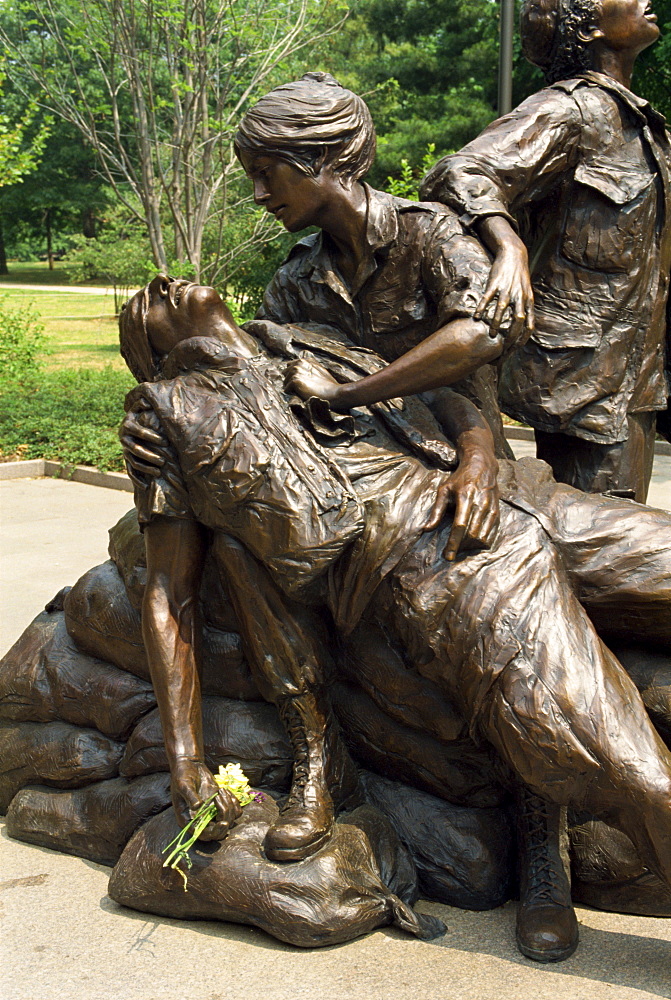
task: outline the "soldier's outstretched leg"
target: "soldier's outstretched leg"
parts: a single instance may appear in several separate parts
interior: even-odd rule
[[[491,550],[466,556],[451,565],[440,561],[449,526],[423,537],[401,562],[375,601],[421,671],[443,686],[468,722],[473,737],[488,740],[522,781],[537,794],[557,804],[585,809],[625,831],[637,846],[645,863],[671,885],[671,755],[656,733],[637,690],[619,662],[604,645],[574,593],[576,582],[538,518],[502,503],[499,535]],[[648,608],[666,607],[652,592],[645,602]]]

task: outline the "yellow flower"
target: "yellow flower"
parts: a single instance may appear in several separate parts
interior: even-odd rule
[[[255,796],[239,763],[230,763],[225,766],[220,765],[218,774],[214,774],[215,781],[220,788],[224,788],[231,792],[238,800],[243,807],[254,800]]]

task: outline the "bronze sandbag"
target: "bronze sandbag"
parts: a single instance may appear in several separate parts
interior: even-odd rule
[[[0,719],[19,721],[46,722],[57,720],[97,730],[114,739],[124,739],[141,716],[157,704],[151,685],[101,660],[81,652],[67,632],[63,612],[43,613],[38,616],[0,662]]]
[[[462,717],[449,701],[444,691],[436,684],[418,673],[403,652],[380,626],[364,619],[343,643],[342,653],[338,661],[339,675],[361,688],[384,714],[402,724],[447,743],[465,737],[467,727]]]
[[[250,703],[221,698],[203,697],[203,728],[206,764],[215,772],[220,764],[239,763],[251,784],[283,790],[289,787],[293,762],[292,751],[275,707],[266,703]],[[120,767],[120,773],[127,778],[168,769],[159,714],[157,708],[142,719],[129,738]]]
[[[663,652],[659,649],[649,648],[641,646],[620,646],[613,644],[613,650],[638,689],[648,712],[657,730],[666,743],[671,747],[671,651]]]
[[[277,815],[277,805],[268,796],[264,802],[246,805],[242,817],[222,842],[200,842],[191,850],[187,892],[178,873],[163,867],[162,849],[177,835],[179,829],[171,808],[147,822],[132,838],[110,877],[109,896],[118,903],[145,912],[181,919],[216,919],[255,926],[288,943],[305,948],[337,944],[390,924],[426,940],[444,933],[444,924],[435,918],[414,912],[410,907],[416,898],[416,874],[411,860],[387,820],[368,805],[342,817],[325,847],[302,862],[279,864],[267,861],[262,850],[263,837]]]
[[[122,579],[132,605],[139,611],[141,608],[146,580],[146,561],[144,537],[139,528],[136,509],[132,508],[109,531],[109,554]],[[201,601],[203,617],[207,624],[224,631],[237,631],[237,622],[212,557],[208,555],[204,564],[201,586]]]
[[[575,901],[604,910],[648,916],[671,916],[671,890],[660,878],[644,866],[632,842],[624,833],[598,820],[587,820],[570,828],[572,884],[572,896]]]
[[[467,737],[447,744],[401,724],[385,715],[363,691],[351,684],[338,683],[332,687],[331,698],[346,741],[354,757],[367,768],[385,776],[411,784],[431,794],[457,804],[484,807],[500,806],[506,794],[496,780],[491,751],[479,748]]]
[[[110,560],[90,570],[81,577],[67,595],[64,602],[66,624],[69,633],[81,649],[149,681],[150,675],[142,637],[140,612],[134,607],[114,562]],[[202,630],[202,687],[205,693],[224,697],[259,700],[260,696],[243,655],[241,641],[237,632],[224,631],[206,622]]]
[[[510,814],[506,807],[476,808],[455,805],[397,781],[390,780],[369,772],[362,772],[361,779],[367,801],[388,818],[415,862],[421,895],[448,905],[470,910],[487,910],[501,905],[513,896],[513,874],[515,870],[515,843]]]
[[[74,788],[117,776],[119,762],[123,753],[123,744],[113,741],[93,729],[82,729],[63,722],[34,723],[23,722],[19,723],[0,723],[0,758],[2,762],[0,776],[0,813],[5,813],[14,795],[28,784],[42,783],[53,786]]]
[[[101,864],[114,865],[136,829],[149,818],[170,805],[170,775],[163,773],[138,778],[132,781],[116,778],[72,790],[55,790],[42,787],[26,787],[15,795],[7,812],[7,831],[10,836],[25,842],[86,858]]]

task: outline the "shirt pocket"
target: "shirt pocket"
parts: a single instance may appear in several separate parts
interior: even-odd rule
[[[640,263],[654,228],[656,200],[653,186],[654,176],[643,167],[617,167],[612,164],[579,164],[576,170],[561,247],[562,256],[585,268],[612,273],[627,272]]]
[[[413,286],[412,282],[404,283],[400,274],[398,282],[377,288],[366,296],[364,311],[367,324],[375,334],[397,334],[405,328],[426,319],[431,314],[435,312],[435,308],[431,306],[421,286]]]

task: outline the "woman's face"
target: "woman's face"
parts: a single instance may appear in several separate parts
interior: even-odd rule
[[[630,50],[636,53],[646,48],[656,40],[660,33],[657,23],[657,18],[652,9],[651,0],[601,0],[597,22],[602,44],[607,48],[616,51]]]
[[[280,221],[289,232],[297,232],[310,226],[318,226],[330,204],[330,174],[323,169],[315,178],[304,173],[282,158],[271,155],[240,152],[240,159],[246,174],[253,181],[255,203],[264,207]]]
[[[221,298],[214,288],[196,284],[187,280],[158,275],[147,287],[147,306],[145,316],[146,329],[152,347],[161,356],[168,354],[177,343],[190,337],[207,335],[208,328],[217,312],[223,305]]]

